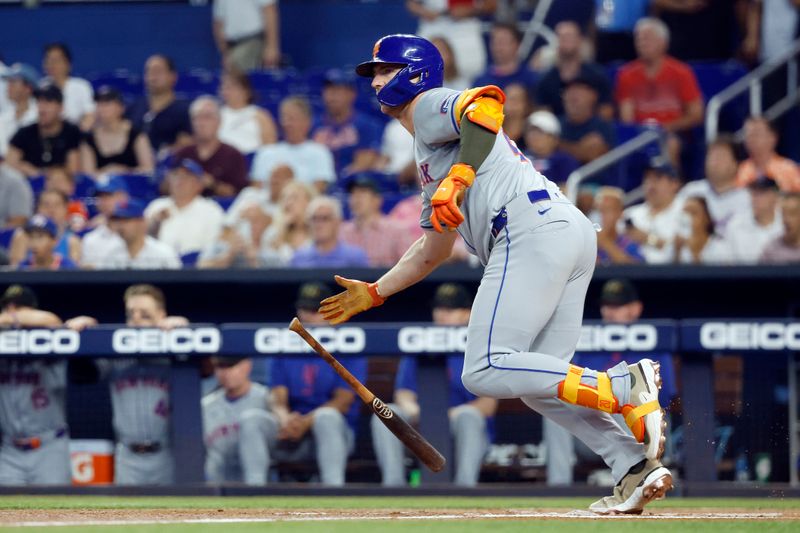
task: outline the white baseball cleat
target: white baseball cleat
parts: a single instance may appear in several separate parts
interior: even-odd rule
[[[662,383],[660,372],[660,363],[648,359],[644,359],[629,367],[631,382],[630,403],[622,406],[621,412],[637,441],[643,443],[645,447],[645,456],[649,459],[659,460],[663,454],[666,440],[666,419],[665,414],[658,401],[658,396]]]
[[[663,499],[668,491],[673,488],[672,476],[669,470],[662,465],[658,460],[648,459],[638,473],[629,472],[614,488],[613,495],[602,498],[590,505],[589,510],[597,514],[606,515],[632,514],[637,515],[642,513],[646,505],[653,501]]]

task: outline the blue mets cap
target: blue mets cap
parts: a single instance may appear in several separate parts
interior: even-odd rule
[[[16,79],[24,81],[27,84],[32,87],[36,87],[39,82],[39,75],[35,68],[27,64],[21,63],[15,63],[8,68],[3,75],[3,78],[8,79]]]
[[[124,179],[120,176],[116,175],[111,175],[99,181],[96,187],[96,194],[110,194],[122,191],[127,192],[127,186]]]
[[[50,234],[54,239],[58,233],[58,229],[56,225],[52,220],[41,214],[36,214],[30,218],[24,226],[24,230],[29,233],[37,231],[42,231]]]
[[[184,169],[188,171],[197,177],[203,177],[204,171],[201,165],[196,161],[192,159],[188,158],[173,158],[169,165],[169,169],[172,170]]]
[[[144,218],[145,205],[140,201],[135,199],[130,199],[126,202],[122,202],[116,206],[111,216],[112,218],[125,219]]]
[[[356,78],[354,74],[350,72],[335,68],[333,68],[326,71],[323,77],[323,82],[324,86],[337,85],[351,87],[356,87]]]

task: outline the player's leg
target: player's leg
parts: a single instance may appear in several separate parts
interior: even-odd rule
[[[30,462],[30,469],[28,477],[31,483],[37,485],[71,485],[71,467],[68,438],[62,437],[43,444],[39,449],[28,452],[26,460]]]
[[[347,459],[354,444],[354,437],[345,418],[340,411],[329,407],[324,407],[316,410],[314,414],[314,421],[311,429],[314,439],[318,467],[320,474],[320,480],[322,484],[338,486],[344,485]]]
[[[470,405],[464,404],[454,408],[450,415],[450,426],[454,441],[455,469],[454,484],[461,486],[475,486],[479,478],[481,466],[488,447],[488,438],[486,432],[486,419],[478,409]]]
[[[374,415],[369,418],[373,447],[381,472],[382,486],[402,486],[406,485],[405,460],[405,454],[403,444],[379,419]],[[396,404],[389,404],[393,411],[407,421],[406,417]]]
[[[563,427],[547,417],[543,417],[543,438],[546,448],[547,463],[546,467],[547,477],[547,486],[567,486],[573,484],[573,470],[575,462],[575,455],[573,435]]]
[[[0,485],[7,486],[20,486],[28,484],[26,473],[25,452],[18,450],[8,441],[4,439],[3,445],[0,449]]]
[[[239,423],[239,429],[238,451],[242,472],[243,482],[249,485],[265,485],[270,464],[270,449],[274,447],[277,437],[279,426],[277,418],[271,413],[261,409],[250,409],[242,412]]]

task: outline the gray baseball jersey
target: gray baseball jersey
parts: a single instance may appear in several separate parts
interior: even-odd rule
[[[610,414],[565,403],[558,399],[558,385],[565,379],[581,330],[583,306],[596,261],[596,233],[591,222],[561,194],[556,185],[537,172],[501,129],[488,156],[478,170],[473,185],[467,189],[461,209],[466,219],[457,230],[485,268],[472,310],[462,379],[466,388],[475,395],[499,398],[521,398],[527,405],[566,428],[604,458],[618,482],[631,466],[644,459],[644,448],[620,429]],[[441,88],[423,92],[414,111],[415,155],[423,190],[422,228],[430,229],[431,198],[458,156],[460,135],[454,107],[460,92]],[[614,395],[624,401],[630,390],[630,378],[625,362],[608,370]],[[597,387],[597,371],[585,368],[580,383]]]
[[[508,136],[501,130],[489,155],[478,170],[474,183],[467,191],[461,209],[466,221],[457,228],[470,251],[479,258],[483,265],[487,264],[492,245],[490,232],[493,219],[510,200],[531,190],[544,189],[557,193],[558,187],[536,171]],[[431,208],[430,201],[440,182],[447,174],[453,164],[457,162],[460,138],[460,128],[455,118],[455,104],[461,92],[443,88],[439,88],[423,93],[414,111],[415,155],[422,187],[423,207],[420,223],[424,229],[433,229],[430,222]]]
[[[250,390],[242,397],[232,400],[227,397],[224,389],[219,389],[205,396],[202,400],[203,432],[206,449],[206,459],[205,468],[207,481],[221,482],[226,481],[242,481],[252,484],[263,484],[266,480],[266,475],[269,464],[269,449],[276,441],[278,424],[271,412],[271,402],[268,388],[258,383],[252,383]],[[261,429],[254,431],[248,431],[248,426]]]

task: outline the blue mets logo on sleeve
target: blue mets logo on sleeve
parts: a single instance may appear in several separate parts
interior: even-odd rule
[[[450,100],[448,97],[442,104],[440,108],[440,113],[443,114],[447,114],[449,109],[450,104]]]

